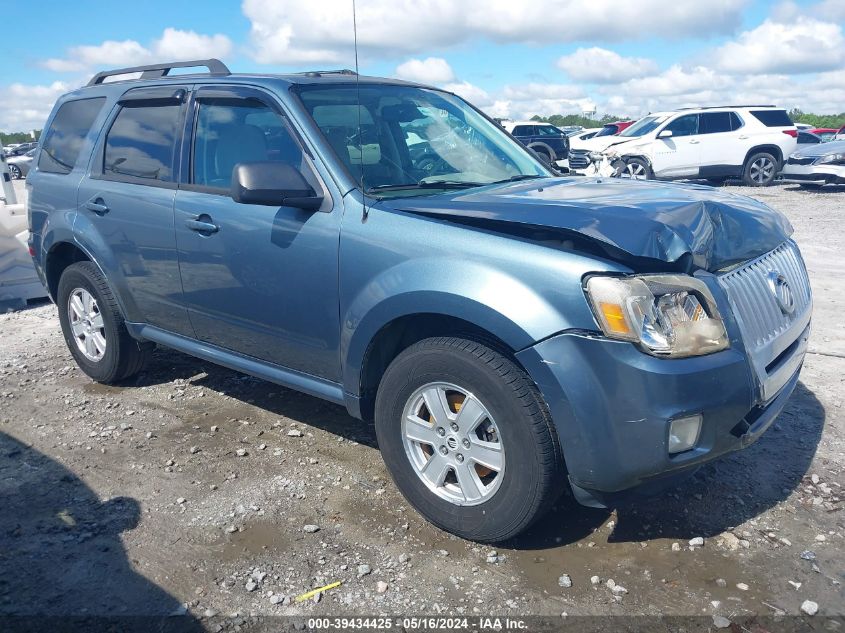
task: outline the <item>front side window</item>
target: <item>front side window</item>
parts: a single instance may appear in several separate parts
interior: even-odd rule
[[[105,103],[106,98],[97,98],[69,101],[65,103],[60,107],[44,137],[42,144],[43,149],[38,162],[38,169],[45,172],[61,174],[67,174],[71,172],[81,152],[83,144],[97,116]]]
[[[197,118],[192,160],[193,184],[226,190],[230,187],[234,167],[240,163],[274,161],[283,162],[302,169],[303,153],[291,134],[283,118],[267,105],[257,99],[201,99]]]
[[[490,121],[458,97],[432,89],[409,86],[378,84],[362,84],[359,91],[354,84],[328,86],[314,84],[299,87],[299,96],[306,110],[349,173],[368,192],[389,195],[424,195],[423,189],[436,193],[445,189],[473,187],[515,179],[545,177],[551,173],[498,125]]]
[[[163,182],[174,182],[175,153],[182,105],[169,103],[160,105],[136,105],[130,102],[122,107],[107,134],[104,152],[103,173],[106,177],[138,179]]]
[[[679,117],[667,124],[664,130],[672,131],[672,137],[680,137],[698,134],[699,117],[698,114],[687,114]]]

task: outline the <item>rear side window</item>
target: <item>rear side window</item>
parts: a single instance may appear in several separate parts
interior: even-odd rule
[[[793,127],[794,124],[785,110],[752,110],[751,114],[767,127]]]
[[[84,141],[106,100],[103,96],[102,98],[97,98],[69,101],[63,104],[59,109],[54,118],[50,128],[45,135],[42,145],[42,150],[38,164],[38,169],[45,172],[63,174],[70,173],[79,157]]]
[[[699,133],[706,134],[730,132],[732,129],[730,112],[708,112],[700,114],[699,122],[700,128]]]
[[[533,130],[534,126],[516,126],[513,132],[513,136],[530,136],[534,135]]]
[[[558,128],[548,125],[550,126],[537,126],[537,131],[539,135],[544,136],[552,136],[559,137],[564,135]]]
[[[174,182],[175,151],[180,120],[181,105],[168,103],[160,105],[124,105],[115,119],[107,135],[105,144],[103,170],[104,176],[119,179],[139,179],[153,181]]]

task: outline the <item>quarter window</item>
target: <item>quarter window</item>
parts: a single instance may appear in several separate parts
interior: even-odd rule
[[[273,161],[287,163],[299,169],[303,169],[303,153],[291,134],[282,117],[268,106],[257,99],[213,99],[200,101],[193,151],[193,184],[227,190],[230,186],[234,167],[240,163]]]
[[[45,172],[63,174],[67,174],[71,172],[81,152],[84,141],[106,100],[105,98],[94,98],[66,102],[59,109],[54,118],[50,128],[43,139],[42,150],[38,164],[38,169]]]
[[[126,178],[165,182],[174,182],[175,152],[182,105],[169,103],[160,105],[135,105],[130,102],[122,107],[108,133],[105,144],[103,171],[105,176],[120,179]]]

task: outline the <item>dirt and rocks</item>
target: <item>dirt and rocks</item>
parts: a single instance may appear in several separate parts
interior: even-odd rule
[[[814,621],[845,615],[845,527],[843,517],[845,335],[843,331],[845,188],[808,192],[790,185],[761,190],[728,187],[733,192],[753,195],[789,215],[806,258],[815,291],[814,333],[799,385],[780,419],[754,446],[711,463],[677,489],[611,511],[582,508],[566,496],[538,526],[517,541],[492,548],[457,539],[430,526],[398,494],[381,462],[372,427],[350,418],[343,408],[161,348],[141,376],[117,388],[95,384],[76,368],[61,338],[55,307],[48,303],[0,316],[0,615],[103,615],[187,613],[208,629],[247,628],[256,616],[285,615],[465,614],[560,615],[704,615],[716,629],[742,617],[813,614]],[[299,603],[296,596],[338,581],[342,584]],[[837,630],[842,620],[828,620],[827,630]]]

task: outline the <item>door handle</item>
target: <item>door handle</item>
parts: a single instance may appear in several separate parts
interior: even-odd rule
[[[739,139],[744,140],[748,139],[750,137],[747,135],[742,135],[738,137]]]
[[[193,231],[203,234],[211,234],[215,233],[219,230],[218,226],[210,222],[203,221],[196,219],[189,219],[185,221],[186,227]]]
[[[691,140],[690,139],[689,144],[698,144],[701,142],[698,140]]]
[[[109,212],[109,208],[104,202],[102,198],[96,198],[85,203],[85,208],[91,211],[100,216],[102,216]]]

